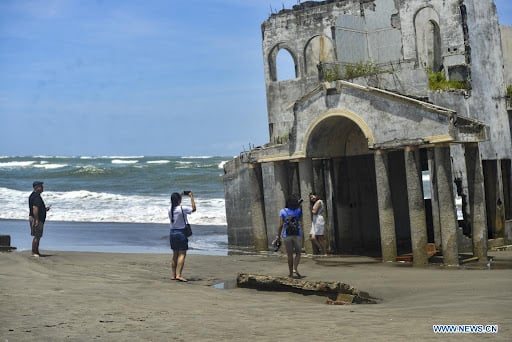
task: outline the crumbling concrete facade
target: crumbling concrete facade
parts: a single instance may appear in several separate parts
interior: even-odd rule
[[[508,237],[512,217],[511,190],[511,169],[512,147],[510,118],[505,99],[506,86],[501,35],[493,0],[329,0],[305,2],[271,15],[262,25],[262,40],[268,111],[269,143],[246,152],[226,164],[224,180],[229,243],[231,247],[267,250],[279,227],[279,212],[289,195],[298,194],[306,199],[310,192],[316,192],[326,203],[326,236],[332,253],[378,255],[385,261],[395,261],[398,255],[412,252],[414,265],[423,266],[428,263],[427,244],[433,243],[442,254],[445,265],[459,265],[458,236],[461,230],[473,242],[473,254],[486,263],[489,243],[504,243]],[[462,85],[461,89],[431,90],[428,77],[435,72]],[[292,61],[295,78],[280,80],[280,55],[284,53]],[[305,204],[303,222],[306,252],[313,253],[313,248],[307,237],[311,223],[310,207]]]
[[[504,69],[505,75],[504,73],[506,85],[508,86],[512,85],[512,27],[508,26],[500,26],[502,46],[503,53],[504,59]]]

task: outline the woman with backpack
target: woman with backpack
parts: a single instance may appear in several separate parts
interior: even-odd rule
[[[302,249],[303,232],[300,226],[300,220],[302,216],[302,210],[300,207],[302,200],[294,196],[287,199],[285,208],[280,210],[280,224],[277,239],[283,238],[288,260],[289,273],[289,277],[294,278],[302,278],[298,270]]]

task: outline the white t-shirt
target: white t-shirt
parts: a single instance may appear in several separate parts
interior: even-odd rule
[[[185,227],[185,221],[183,215],[185,213],[185,217],[189,214],[193,213],[192,212],[192,208],[187,206],[177,206],[174,210],[174,223],[172,222],[172,218],[171,213],[172,205],[171,205],[168,210],[168,214],[170,221],[170,225],[171,229],[184,229]]]

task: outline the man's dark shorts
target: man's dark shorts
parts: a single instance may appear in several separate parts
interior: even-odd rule
[[[31,231],[31,236],[38,237],[36,238],[40,238],[43,236],[44,224],[45,223],[39,222],[39,223],[36,227],[35,222],[35,221],[33,217],[31,216],[30,215],[29,220]]]

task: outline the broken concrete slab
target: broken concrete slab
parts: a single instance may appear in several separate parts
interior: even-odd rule
[[[249,288],[267,291],[274,291],[291,292],[306,295],[313,295],[326,296],[332,301],[342,301],[347,304],[376,304],[379,300],[370,296],[367,292],[361,291],[347,284],[340,282],[316,281],[311,281],[300,279],[285,277],[278,277],[265,275],[249,274],[240,273],[237,277],[237,286],[243,288]]]

